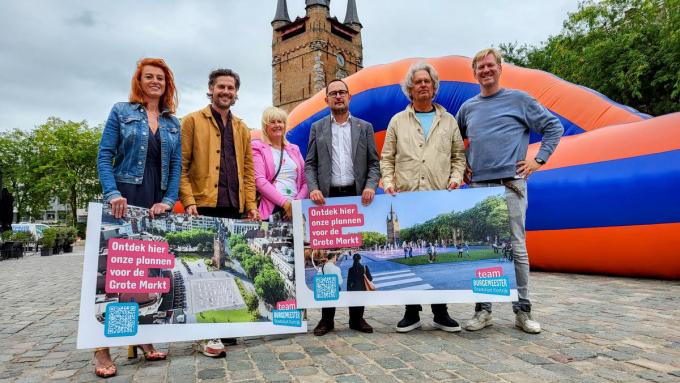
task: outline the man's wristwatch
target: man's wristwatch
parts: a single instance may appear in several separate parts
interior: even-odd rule
[[[542,159],[538,158],[535,158],[535,160],[538,164],[543,165],[547,162],[546,161]]]

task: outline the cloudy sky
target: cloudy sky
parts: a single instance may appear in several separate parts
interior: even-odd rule
[[[245,119],[251,128],[258,128],[261,111],[271,103],[271,20],[275,12],[276,0],[72,0],[53,1],[49,0],[0,0],[0,132],[17,128],[30,130],[52,116],[75,121],[86,120],[91,124],[100,124],[105,120],[113,103],[127,100],[130,81],[136,61],[143,57],[163,57],[174,71],[180,98],[178,117],[206,105],[207,74],[216,67],[230,67],[241,75],[242,85],[234,112]],[[483,2],[451,0],[356,0],[360,20],[363,24],[364,66],[387,63],[410,57],[436,57],[448,55],[472,55],[481,48],[516,41],[536,44],[559,32],[568,13],[577,10],[577,0],[492,0]],[[347,0],[332,0],[330,14],[344,20]],[[304,0],[288,0],[290,18],[304,15]]]

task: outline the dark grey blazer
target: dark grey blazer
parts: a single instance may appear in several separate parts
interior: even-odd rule
[[[310,192],[317,189],[327,198],[331,184],[332,156],[332,143],[331,120],[330,115],[312,124],[310,131],[307,154],[305,162],[305,174]],[[375,144],[373,128],[369,122],[350,116],[352,151],[356,195],[360,195],[365,188],[376,189],[380,178],[379,160]]]

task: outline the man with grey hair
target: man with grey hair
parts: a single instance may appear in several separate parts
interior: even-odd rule
[[[465,166],[464,146],[456,120],[444,107],[432,102],[439,87],[438,74],[432,66],[425,62],[418,62],[409,67],[402,89],[411,102],[405,109],[392,117],[385,136],[380,164],[384,191],[394,196],[400,191],[451,190],[459,187],[462,182]],[[434,315],[434,326],[445,331],[456,332],[461,330],[459,324],[449,316],[446,304],[432,304],[431,308]],[[419,313],[423,308],[419,305],[407,305],[403,319],[397,325],[397,332],[408,332],[421,326]]]
[[[528,333],[540,333],[540,324],[531,316],[531,303],[528,296],[529,274],[529,258],[526,250],[525,223],[527,203],[527,177],[543,165],[556,148],[563,131],[560,121],[528,94],[521,91],[501,88],[502,56],[496,49],[483,49],[473,58],[472,67],[474,76],[480,85],[480,94],[467,100],[458,111],[457,120],[463,136],[468,138],[469,144],[467,155],[469,168],[466,177],[472,187],[483,187],[504,186],[510,222],[511,241],[517,282],[518,301],[513,303],[513,310],[516,314],[515,325]],[[474,317],[465,323],[466,330],[476,331],[492,324],[491,303],[476,303]],[[541,146],[535,158],[526,159],[530,130],[542,135]]]

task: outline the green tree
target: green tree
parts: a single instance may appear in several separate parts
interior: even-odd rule
[[[286,296],[285,291],[285,284],[279,273],[271,265],[267,265],[263,269],[260,274],[255,277],[254,284],[258,295],[268,304],[274,306],[277,302],[285,300]]]
[[[80,122],[64,121],[58,118],[50,117],[45,124],[38,126],[34,133],[33,144],[36,148],[34,169],[38,177],[38,185],[45,190],[51,190],[54,195],[69,205],[71,214],[71,222],[75,223],[77,218],[77,208],[84,207],[86,203],[102,193],[99,183],[96,162],[99,142],[101,137],[101,128],[90,128],[85,121]]]
[[[254,279],[267,265],[273,266],[271,259],[263,255],[257,255],[248,257],[244,260],[242,264],[243,268],[247,275],[250,279]]]
[[[48,207],[50,200],[50,193],[41,187],[37,172],[35,172],[36,148],[33,142],[33,134],[17,129],[9,132],[0,133],[0,166],[2,173],[4,185],[14,197],[14,204],[18,211],[17,222],[26,218],[40,219],[43,211]]]
[[[231,255],[237,259],[242,262],[242,261],[255,255],[254,251],[245,243],[239,243],[233,247],[230,247],[231,251]]]
[[[259,301],[257,295],[253,293],[246,293],[244,297],[244,300],[248,311],[255,317],[258,315]]]
[[[247,243],[245,239],[242,235],[238,234],[231,234],[229,237],[228,241],[228,245],[232,250],[236,245],[241,244],[245,244]]]
[[[386,235],[382,234],[378,232],[361,232],[362,240],[362,247],[367,248],[372,247],[376,245],[384,245],[386,242]]]
[[[680,111],[680,0],[588,0],[580,3],[578,11],[570,14],[563,25],[563,30],[557,36],[551,36],[541,46],[513,43],[500,44],[500,48],[504,53],[507,61],[518,65],[547,71],[574,83],[594,89],[618,102],[635,108],[645,113],[658,115]]]

